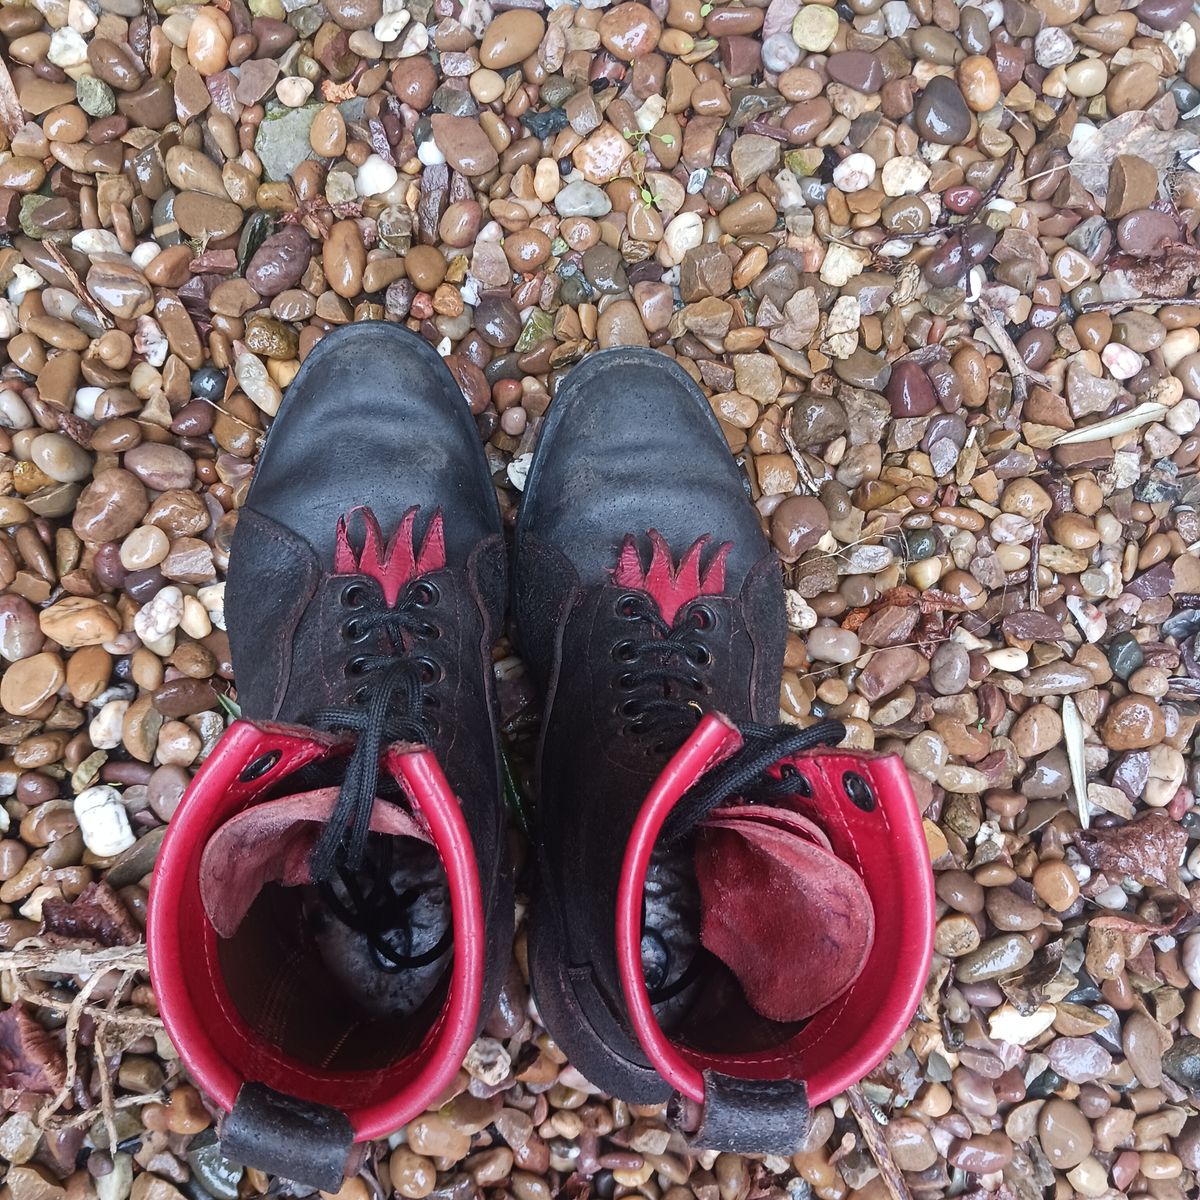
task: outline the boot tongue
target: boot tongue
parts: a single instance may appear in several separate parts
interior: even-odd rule
[[[695,861],[701,904],[701,942],[735,974],[751,1007],[762,1016],[783,1023],[812,1016],[847,990],[862,970],[874,940],[874,914],[869,895],[859,875],[832,851],[828,837],[816,823],[788,809],[758,805],[725,807],[713,811],[697,834]]]
[[[200,892],[205,911],[218,936],[232,938],[264,886],[273,882],[292,887],[310,884],[309,859],[313,848],[338,799],[339,788],[331,787],[286,797],[250,808],[224,823],[207,842],[200,864]],[[402,807],[376,800],[370,820],[370,831],[431,842],[429,835]]]

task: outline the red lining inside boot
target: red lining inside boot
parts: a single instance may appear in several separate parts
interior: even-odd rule
[[[477,1028],[484,967],[484,919],[473,845],[458,803],[433,755],[422,747],[391,747],[381,765],[404,789],[439,853],[448,881],[455,936],[448,990],[442,1009],[414,1053],[378,1069],[324,1073],[290,1058],[254,1033],[233,1003],[220,966],[217,935],[201,900],[200,869],[203,851],[216,830],[287,776],[312,761],[349,752],[350,743],[300,727],[238,721],[228,730],[196,776],[167,831],[153,876],[147,931],[151,974],[163,1020],[174,1043],[198,1085],[228,1112],[243,1082],[259,1081],[283,1093],[344,1110],[353,1125],[357,1141],[387,1135],[436,1100],[457,1072]],[[241,779],[250,764],[270,763],[256,779]]]
[[[808,1018],[848,990],[867,960],[874,933],[874,913],[865,886],[851,867],[831,850],[829,840],[815,823],[785,809],[766,805],[716,809],[696,835],[695,870],[701,901],[701,942],[734,973],[751,1008],[759,1015],[785,1024]]]
[[[863,879],[874,910],[875,936],[861,974],[845,992],[814,1015],[796,1035],[772,1049],[740,1054],[701,1053],[672,1041],[656,1022],[641,966],[641,912],[646,871],[664,820],[683,794],[700,776],[741,748],[740,734],[725,718],[709,714],[664,769],[649,792],[627,845],[618,895],[616,930],[618,963],[634,1029],[652,1064],[676,1090],[701,1103],[705,1097],[702,1071],[709,1068],[741,1078],[807,1080],[810,1103],[821,1103],[863,1078],[884,1058],[908,1025],[924,987],[932,951],[934,908],[932,876],[920,818],[903,764],[898,758],[832,750],[800,755],[790,761],[808,777],[815,799],[790,798],[788,803],[820,824],[836,853]],[[841,780],[847,771],[860,773],[872,786],[878,803],[872,812],[861,811],[846,795]]]

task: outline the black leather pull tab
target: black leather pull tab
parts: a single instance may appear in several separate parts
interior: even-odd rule
[[[260,1083],[246,1083],[240,1089],[233,1109],[221,1122],[219,1133],[222,1153],[233,1161],[329,1192],[337,1192],[343,1185],[348,1156],[353,1143],[353,1130],[347,1117],[339,1110],[286,1096]]]
[[[803,1081],[778,1081],[738,1079],[707,1069],[703,1072],[705,1098],[702,1106],[676,1093],[671,1102],[668,1115],[671,1123],[683,1133],[694,1148],[724,1152],[790,1155],[796,1152],[809,1131],[810,1115],[806,1086]]]

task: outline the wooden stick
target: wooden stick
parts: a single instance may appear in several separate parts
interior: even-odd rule
[[[846,1095],[852,1113],[858,1125],[869,1153],[879,1169],[882,1182],[892,1200],[913,1200],[902,1173],[896,1163],[878,1120],[860,1085],[847,1088]]]

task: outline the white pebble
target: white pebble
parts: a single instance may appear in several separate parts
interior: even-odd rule
[[[1048,27],[1042,29],[1037,35],[1034,42],[1035,59],[1039,66],[1048,69],[1072,62],[1078,51],[1077,43],[1060,27]]]
[[[5,339],[15,336],[19,328],[19,317],[17,307],[6,299],[0,298],[0,339]]]
[[[852,279],[864,271],[869,257],[867,252],[835,242],[830,244],[820,269],[820,279],[832,287],[842,287]],[[700,214],[692,214],[698,218]]]
[[[268,415],[274,417],[282,400],[282,391],[270,376],[265,366],[257,356],[246,351],[239,341],[235,346],[236,356],[234,366],[235,376],[244,391],[254,404]]]
[[[806,632],[816,627],[818,618],[816,613],[798,591],[789,589],[785,593],[785,602],[788,628],[795,632]]]
[[[412,57],[424,53],[429,45],[429,33],[425,25],[418,24],[409,28],[401,44],[397,57],[403,58]]]
[[[97,749],[107,750],[116,748],[121,744],[124,719],[131,702],[127,700],[117,699],[104,704],[89,724],[88,735],[92,745]]]
[[[1115,343],[1108,343],[1101,353],[1102,362],[1114,378],[1122,380],[1130,379],[1140,371],[1144,361],[1139,354],[1125,346]]]
[[[164,366],[169,350],[168,342],[158,322],[148,315],[143,315],[137,319],[134,348],[147,362],[156,367]]]
[[[87,61],[87,45],[80,33],[68,27],[58,29],[52,34],[46,56],[51,63],[65,70],[79,66]]]
[[[276,94],[281,103],[290,108],[298,108],[306,102],[313,91],[314,86],[312,81],[301,77],[292,76],[280,80],[276,87]]]
[[[1029,664],[1029,655],[1018,647],[1002,647],[986,652],[984,656],[987,661],[995,670],[1011,672],[1024,669]]]
[[[1182,967],[1189,980],[1195,988],[1200,989],[1200,932],[1193,932],[1183,939],[1180,959]]]
[[[931,167],[923,160],[909,156],[898,156],[884,164],[881,174],[881,181],[884,192],[890,197],[919,193],[927,184],[931,176]]]
[[[1127,906],[1128,896],[1119,884],[1113,884],[1093,897],[1094,902],[1100,907],[1112,910],[1122,910]]]
[[[843,192],[852,193],[864,190],[869,187],[875,177],[876,167],[875,161],[869,154],[858,152],[849,155],[838,163],[833,169],[833,183]]]
[[[134,844],[135,839],[119,791],[108,785],[97,785],[84,790],[75,799],[74,810],[86,848],[98,857],[109,858],[119,854]]]
[[[73,249],[89,257],[101,254],[111,254],[124,257],[124,251],[117,237],[111,231],[100,229],[82,230],[71,238],[71,244]]]
[[[701,245],[704,233],[704,222],[698,212],[686,212],[674,217],[666,227],[660,251],[672,267],[681,263],[689,250]]]
[[[68,23],[71,28],[82,34],[90,32],[98,25],[98,17],[84,0],[69,0],[68,7]]]
[[[526,483],[527,477],[532,460],[532,454],[528,452],[515,456],[507,468],[507,475],[510,483],[519,491],[523,491]]]
[[[180,627],[188,636],[198,640],[208,635],[212,630],[212,623],[208,613],[204,606],[195,596],[185,594],[183,602],[183,613],[180,623]]]
[[[370,197],[380,195],[394,186],[398,178],[398,170],[378,154],[370,154],[358,169],[355,181],[355,189],[359,197]]]
[[[158,641],[174,631],[179,626],[183,613],[183,596],[180,587],[169,585],[162,588],[134,617],[134,630],[139,638],[146,644]]]
[[[1170,409],[1165,418],[1165,424],[1172,432],[1182,437],[1194,431],[1200,422],[1200,403],[1190,397],[1182,400]]]
[[[917,27],[919,23],[904,0],[888,0],[882,6],[881,10],[885,23],[887,34],[890,38],[898,38],[909,29]]]
[[[410,20],[410,13],[404,10],[394,12],[384,13],[375,24],[373,31],[375,38],[386,45],[396,40],[408,25]]]
[[[224,603],[225,583],[217,583],[197,589],[197,597],[207,612],[214,627],[222,631],[226,629],[225,622]]]
[[[34,423],[33,418],[24,400],[16,391],[6,387],[0,391],[0,428],[12,430],[30,429]]]
[[[90,421],[94,419],[96,405],[103,393],[103,388],[91,386],[77,388],[75,395],[73,409],[75,415],[85,420]]]
[[[20,305],[28,293],[45,286],[45,280],[38,272],[22,263],[17,263],[13,268],[13,276],[7,288],[7,298],[13,305]]]
[[[418,148],[418,159],[424,166],[437,166],[445,163],[445,157],[431,137],[429,140],[420,144]]]
[[[153,242],[143,242],[135,247],[130,257],[139,270],[143,270],[162,253],[162,247]]]
[[[1057,1015],[1057,1008],[1051,1003],[1042,1004],[1031,1013],[1023,1014],[1011,1004],[1005,1003],[998,1007],[989,1017],[989,1033],[991,1038],[1017,1046],[1024,1045],[1051,1027]]]

